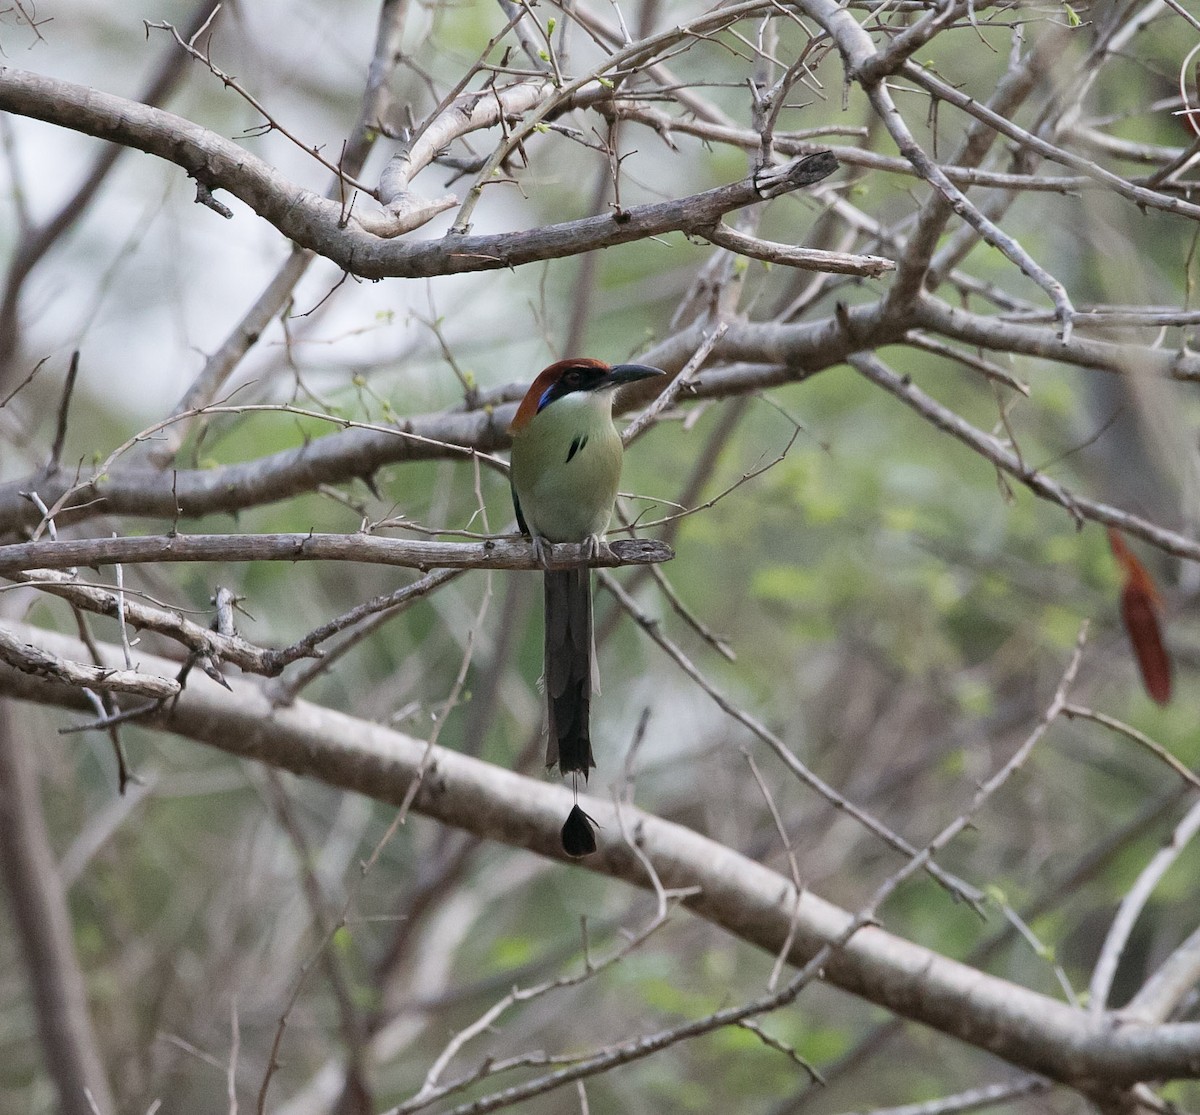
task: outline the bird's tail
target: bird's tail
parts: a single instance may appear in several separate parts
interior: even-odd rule
[[[586,567],[545,572],[545,649],[544,674],[548,708],[547,767],[557,763],[562,774],[580,772],[586,778],[595,764],[590,741],[590,703],[594,679],[594,653],[590,570]]]

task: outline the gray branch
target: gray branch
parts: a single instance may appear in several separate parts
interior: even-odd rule
[[[9,572],[6,576],[68,601],[74,606],[96,614],[117,618],[123,606],[125,622],[135,629],[154,631],[180,643],[192,653],[213,663],[228,662],[247,672],[268,676],[277,675],[287,663],[297,659],[316,656],[317,652],[309,647],[292,653],[259,647],[234,634],[223,634],[187,619],[176,612],[146,604],[127,596],[122,603],[116,593],[96,586],[77,583],[68,574],[42,568],[23,573]]]
[[[230,693],[203,677],[194,677],[177,702],[162,711],[161,729],[397,806],[401,804],[418,772],[427,767],[412,808],[436,821],[551,858],[561,858],[559,831],[572,791],[528,778],[462,754],[434,747],[428,763],[426,741],[303,701],[277,709],[254,682],[232,678]],[[1125,1086],[1143,1080],[1200,1079],[1200,1023],[1150,1024],[1099,1017],[955,961],[875,927],[866,927],[833,953],[823,971],[826,981],[908,1019],[922,1023],[1023,1068],[1080,1088]],[[581,803],[599,824],[599,849],[582,866],[641,888],[649,887],[644,855],[666,888],[699,888],[686,903],[693,912],[774,956],[790,938],[789,963],[801,965],[844,932],[853,916],[807,890],[798,895],[790,879],[698,833],[623,805],[624,827],[639,834],[637,850],[625,842],[613,803],[588,797]],[[90,710],[82,693],[61,683],[0,667],[0,694],[64,708]],[[16,639],[36,642],[56,658],[78,658],[87,652],[77,639],[13,624]],[[168,669],[170,664],[147,657],[146,669]],[[103,652],[118,662],[121,648],[109,646]]]
[[[0,547],[0,575],[36,569],[66,569],[78,566],[174,562],[339,561],[379,564],[427,570],[433,568],[531,570],[544,569],[528,542],[499,538],[467,543],[394,539],[365,534],[304,534],[214,535],[176,535],[80,539],[22,543]],[[629,564],[651,564],[671,560],[675,552],[663,542],[641,538],[611,541],[595,558],[589,558],[585,544],[556,542],[550,549],[548,568],[568,568],[580,565],[608,568]]]
[[[819,250],[772,242],[748,235],[719,222],[700,233],[712,243],[742,255],[803,270],[876,278],[896,268],[895,262],[884,257]]]
[[[89,689],[131,693],[157,700],[177,695],[181,688],[179,682],[165,676],[154,676],[135,670],[100,667],[72,659],[55,656],[36,646],[26,643],[0,628],[0,659],[17,670],[38,676],[53,678],[72,686]],[[167,667],[165,674],[175,673],[177,668]],[[87,649],[82,647],[82,658],[87,656]]]
[[[754,177],[691,196],[531,230],[482,236],[448,235],[437,240],[399,241],[375,235],[347,219],[344,205],[296,185],[241,146],[183,117],[73,83],[0,65],[0,108],[144,151],[180,166],[208,189],[222,189],[234,195],[298,245],[318,252],[350,273],[366,278],[421,277],[504,268],[578,254],[665,233],[708,228],[726,213],[763,199],[764,194]],[[771,197],[812,184],[836,170],[836,160],[826,152],[796,159],[772,185]]]

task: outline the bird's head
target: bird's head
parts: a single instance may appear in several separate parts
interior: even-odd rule
[[[512,423],[512,430],[519,430],[528,425],[539,412],[559,399],[573,395],[607,394],[611,390],[642,379],[665,374],[661,369],[639,364],[620,364],[611,366],[599,360],[588,358],[572,358],[554,363],[541,372],[533,382],[519,406]]]

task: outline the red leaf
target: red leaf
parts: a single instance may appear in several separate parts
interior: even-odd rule
[[[1164,705],[1170,701],[1172,685],[1171,662],[1164,644],[1159,617],[1160,601],[1152,578],[1140,561],[1130,552],[1119,532],[1109,526],[1108,535],[1111,549],[1125,576],[1120,605],[1122,620],[1133,648],[1147,693],[1156,702]]]

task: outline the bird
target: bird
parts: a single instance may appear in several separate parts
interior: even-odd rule
[[[590,702],[598,681],[592,625],[591,574],[587,564],[565,569],[549,569],[554,543],[582,543],[589,560],[599,556],[615,503],[623,457],[622,441],[611,416],[616,387],[665,374],[662,369],[636,363],[612,365],[590,358],[570,358],[551,364],[535,378],[517,409],[510,428],[512,442],[510,478],[518,529],[530,538],[535,558],[544,568],[544,682],[547,701],[547,768],[557,765],[562,775],[570,774],[577,793],[579,774],[586,781],[595,764],[590,737]],[[578,857],[595,850],[594,823],[576,803],[561,833],[564,851]]]

